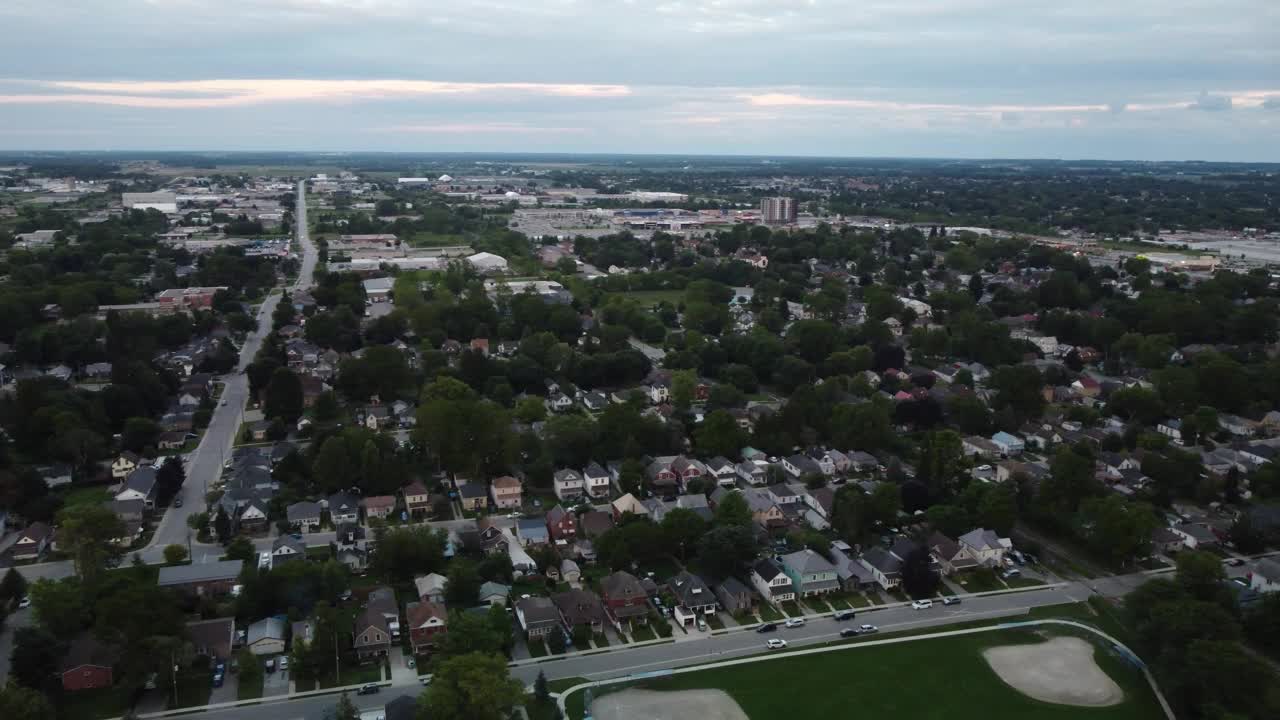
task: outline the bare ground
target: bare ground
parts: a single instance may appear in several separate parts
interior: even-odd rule
[[[665,692],[632,689],[601,696],[594,700],[591,707],[591,716],[597,720],[748,720],[748,716],[731,696],[720,690],[692,690]]]
[[[1093,660],[1093,645],[1076,637],[1055,637],[1043,643],[1002,646],[985,650],[983,654],[989,665],[1006,684],[1035,699],[1053,703],[1087,707],[1100,707],[1118,704],[1125,698],[1123,691]]]

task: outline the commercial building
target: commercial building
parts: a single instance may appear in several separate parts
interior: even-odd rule
[[[141,210],[153,209],[163,213],[177,213],[177,194],[169,192],[152,192],[150,193],[122,193],[122,203],[125,208]]]
[[[797,220],[798,212],[798,207],[794,198],[786,197],[766,197],[761,200],[761,218],[767,224],[784,224],[793,223]]]

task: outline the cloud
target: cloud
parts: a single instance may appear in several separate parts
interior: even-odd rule
[[[397,125],[378,129],[379,132],[404,133],[459,134],[504,134],[579,133],[590,132],[589,128],[577,127],[564,127],[536,126],[519,123],[503,122],[478,122],[476,123],[463,123],[413,124]]]
[[[817,97],[778,92],[770,93],[741,95],[742,99],[754,106],[767,107],[828,107],[878,111],[935,111],[985,114],[1018,113],[1101,112],[1108,111],[1109,106],[1105,104],[1026,105],[1018,104],[962,104],[907,102],[874,99]]]
[[[603,84],[499,82],[460,82],[384,79],[376,80],[281,79],[217,79],[211,80],[157,81],[19,81],[43,92],[0,95],[0,104],[94,104],[146,108],[190,109],[232,107],[292,102],[344,102],[457,96],[504,97],[614,98],[628,96],[631,91],[627,85]]]
[[[1217,95],[1202,91],[1195,101],[1189,104],[1187,107],[1194,110],[1215,111],[1223,111],[1232,109],[1232,97],[1225,95]]]

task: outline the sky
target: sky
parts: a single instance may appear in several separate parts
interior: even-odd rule
[[[1004,158],[1280,161],[1280,2],[1273,0],[275,0],[1,0],[0,5],[0,149],[574,152]]]

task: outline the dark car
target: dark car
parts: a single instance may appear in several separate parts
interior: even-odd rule
[[[380,685],[370,683],[363,686],[357,692],[358,695],[368,695],[380,693]]]
[[[844,638],[855,637],[861,633],[855,628],[845,628],[840,631],[840,637]]]
[[[961,604],[961,598],[952,596],[948,596],[943,599],[943,605],[948,606]]]
[[[856,612],[852,610],[838,610],[833,615],[833,619],[837,621],[845,621],[853,619],[856,617]]]
[[[768,623],[764,623],[757,627],[756,632],[761,633],[776,631],[778,627],[777,623],[770,622]]]

